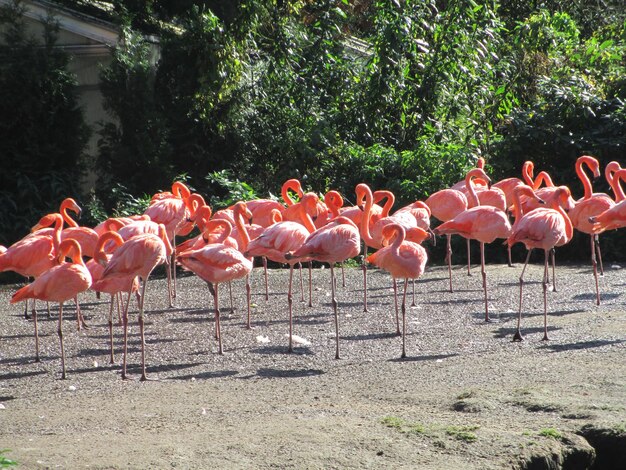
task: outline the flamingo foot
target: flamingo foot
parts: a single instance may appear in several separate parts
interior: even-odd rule
[[[140,381],[144,382],[145,381],[159,381],[159,379],[157,378],[149,377],[145,374],[142,374]]]
[[[515,333],[513,337],[513,342],[520,342],[524,340],[524,339],[519,329],[515,332]]]
[[[542,341],[548,341],[551,339],[548,336],[547,332],[543,334],[545,335],[543,336]]]

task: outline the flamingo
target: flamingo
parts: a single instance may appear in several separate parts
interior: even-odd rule
[[[620,183],[618,179],[614,177],[615,173],[621,169],[620,163],[613,161],[607,164],[605,168],[605,177],[611,188],[614,194],[614,198],[616,203],[618,203],[625,199],[626,197]]]
[[[259,236],[250,242],[244,254],[247,257],[262,256],[266,257],[275,262],[289,264],[289,282],[287,300],[288,298],[289,316],[289,339],[288,352],[293,352],[293,326],[292,289],[293,267],[298,262],[285,256],[286,253],[295,251],[303,245],[309,235],[316,230],[312,220],[303,207],[300,211],[302,224],[291,221],[285,221],[279,222],[269,227]]]
[[[0,272],[13,271],[25,277],[32,277],[36,278],[58,264],[58,251],[61,241],[61,232],[63,221],[61,214],[53,213],[45,216],[32,228],[34,232],[13,244],[0,254]],[[35,340],[35,363],[40,361],[39,349],[38,320],[37,311],[33,300],[33,316]],[[53,235],[37,234],[39,230],[54,224]]]
[[[72,298],[76,298],[77,294],[88,289],[92,282],[91,276],[83,261],[80,246],[76,240],[70,239],[64,241],[59,245],[58,260],[61,264],[54,266],[38,277],[30,284],[21,288],[12,296],[11,303],[15,303],[30,298],[58,302],[59,308],[58,327],[57,331],[60,341],[62,373],[61,378],[66,379],[65,356],[62,323],[63,303]],[[72,260],[71,264],[62,261],[69,255]]]
[[[511,246],[519,242],[524,243],[529,250],[526,262],[520,276],[520,306],[516,332],[513,338],[514,342],[523,340],[520,329],[521,323],[522,307],[521,303],[523,284],[523,277],[532,249],[536,248],[543,249],[545,254],[543,284],[544,314],[544,335],[543,340],[548,340],[547,323],[547,301],[548,267],[549,252],[556,246],[561,246],[571,240],[573,233],[573,226],[563,207],[568,205],[571,195],[568,187],[560,187],[555,191],[556,196],[550,203],[550,208],[539,208],[526,213],[516,224],[515,229],[506,242]]]
[[[185,231],[190,230],[186,222],[189,217],[189,198],[191,195],[189,188],[183,183],[178,181],[173,183],[171,192],[166,192],[158,193],[153,196],[150,204],[144,213],[153,221],[164,225],[171,245],[175,247],[175,236],[181,233],[184,225]],[[173,265],[168,267],[168,287],[171,291],[171,296],[167,296],[172,299],[176,297],[176,275],[174,263],[170,263]],[[169,307],[173,306],[172,300]],[[176,251],[172,251],[173,257]]]
[[[397,312],[397,299],[396,278],[404,278],[404,289],[401,307],[402,315],[402,358],[406,357],[405,337],[406,333],[406,292],[408,279],[417,279],[423,274],[427,260],[427,254],[425,249],[417,243],[405,240],[406,234],[404,227],[399,224],[393,223],[384,227],[383,232],[383,245],[390,239],[393,239],[393,243],[382,248],[368,257],[367,261],[389,272],[394,280],[394,295]],[[429,238],[429,233],[418,227],[412,230],[419,230],[423,239]]]
[[[491,321],[489,317],[487,287],[484,252],[484,243],[491,243],[497,238],[509,238],[511,231],[511,225],[505,212],[491,206],[480,206],[476,192],[471,183],[471,177],[478,175],[489,183],[489,177],[480,169],[473,169],[468,174],[468,187],[470,192],[469,205],[473,206],[435,229],[435,234],[458,234],[468,239],[474,239],[480,241],[481,261],[481,272],[483,283],[485,306],[485,322]]]
[[[617,229],[626,226],[626,199],[624,199],[619,202],[609,209],[598,215],[590,217],[589,221],[592,225],[592,232],[595,234],[600,234],[607,230]],[[619,185],[621,181],[626,181],[626,169],[619,169],[614,175],[615,185]]]
[[[331,294],[335,320],[336,340],[336,359],[340,359],[339,348],[339,332],[337,304],[335,289],[334,263],[341,262],[358,255],[360,251],[360,240],[358,227],[349,219],[341,216],[334,219],[324,227],[319,228],[309,235],[303,245],[298,249],[285,255],[287,260],[299,260],[307,258],[329,263],[331,279]]]
[[[514,189],[524,183],[532,188],[534,184],[534,163],[531,161],[525,161],[522,167],[522,180],[516,177],[505,178],[491,185],[491,188],[497,188],[503,191],[505,195],[507,208],[512,206],[514,202]]]
[[[615,202],[605,193],[593,193],[591,183],[582,166],[586,165],[593,173],[596,178],[600,176],[600,166],[598,160],[590,156],[582,156],[577,159],[576,167],[576,172],[582,183],[584,188],[584,196],[577,201],[573,209],[569,211],[568,215],[575,229],[579,231],[590,235],[591,247],[591,260],[593,268],[596,291],[596,304],[600,306],[600,296],[596,255],[596,249],[600,254],[600,247],[597,241],[597,235],[593,233],[592,225],[589,221],[590,217],[598,215],[614,206]]]
[[[218,354],[223,355],[222,338],[220,324],[220,318],[218,290],[219,284],[248,276],[252,269],[252,261],[247,258],[238,250],[222,243],[206,244],[203,248],[182,252],[177,255],[177,260],[184,268],[193,272],[200,278],[205,281],[214,299],[215,313],[216,335],[218,339]],[[222,224],[231,224],[225,219]],[[221,233],[224,235],[228,231]]]
[[[113,335],[113,309],[116,297],[122,293],[127,291],[129,282],[132,283],[131,293],[138,295],[139,284],[136,276],[132,275],[128,278],[120,277],[112,277],[103,280],[101,279],[107,264],[112,255],[105,252],[105,245],[113,244],[109,250],[113,251],[123,244],[124,240],[121,235],[116,232],[110,231],[104,233],[99,237],[94,257],[86,263],[86,265],[92,277],[92,291],[107,293],[111,295],[108,322],[109,327],[110,349],[110,363],[114,364]],[[118,301],[118,317],[121,326],[123,324],[123,320],[120,315],[119,299]]]
[[[127,280],[128,284],[127,290],[128,297],[123,317],[124,327],[124,353],[122,373],[122,379],[126,379],[128,325],[128,310],[133,284],[133,279],[138,276],[142,285],[141,290],[138,321],[140,330],[141,342],[142,381],[147,380],[145,361],[144,308],[146,287],[148,279],[153,269],[158,265],[168,262],[173,250],[164,225],[160,224],[159,229],[159,236],[148,233],[135,236],[128,240],[113,253],[101,277],[101,281],[112,278],[122,278]]]

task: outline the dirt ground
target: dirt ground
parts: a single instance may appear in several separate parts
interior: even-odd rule
[[[548,293],[550,341],[543,341],[543,302],[540,265],[529,267],[524,295],[523,342],[512,342],[517,318],[520,266],[489,265],[487,269],[490,308],[495,322],[485,324],[481,277],[477,267],[469,278],[461,265],[453,269],[455,292],[448,292],[447,267],[431,265],[416,287],[416,306],[408,307],[407,359],[400,359],[401,343],[396,331],[390,278],[383,271],[369,270],[369,312],[363,313],[362,272],[356,268],[346,269],[346,287],[341,287],[341,271],[337,269],[341,359],[335,360],[335,329],[330,298],[329,268],[313,270],[313,308],[300,301],[299,281],[295,284],[294,313],[295,353],[287,354],[286,270],[270,270],[270,300],[265,301],[262,270],[255,269],[252,280],[252,329],[246,329],[245,289],[241,280],[233,285],[236,311],[230,314],[227,286],[220,288],[224,356],[216,354],[212,300],[205,285],[194,276],[180,276],[175,308],[167,308],[164,279],[150,281],[147,294],[146,357],[150,381],[140,382],[140,351],[136,305],[132,305],[129,351],[130,380],[121,381],[122,328],[115,326],[115,364],[109,364],[108,299],[86,292],[80,299],[89,327],[77,333],[73,306],[68,306],[64,323],[68,378],[60,381],[60,354],[55,307],[51,318],[40,318],[42,362],[34,362],[33,322],[24,320],[21,306],[8,304],[17,286],[1,286],[0,300],[0,449],[23,468],[105,469],[298,468],[314,469],[353,468],[487,469],[524,468],[537,461],[555,462],[590,445],[576,434],[586,425],[626,432],[626,270],[610,265],[601,281],[602,305],[595,306],[591,270],[586,266],[560,266],[557,272],[557,291]]]

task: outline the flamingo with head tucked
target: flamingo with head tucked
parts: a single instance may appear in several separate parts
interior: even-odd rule
[[[20,289],[12,296],[11,303],[31,298],[59,303],[58,327],[57,331],[60,341],[62,373],[61,378],[66,379],[65,354],[62,324],[63,314],[63,303],[69,299],[76,298],[77,294],[86,290],[90,287],[92,280],[90,273],[86,267],[82,257],[80,246],[76,240],[68,239],[59,244],[58,257],[60,264],[51,268],[36,278],[34,282]],[[71,263],[63,262],[66,256],[73,258]]]

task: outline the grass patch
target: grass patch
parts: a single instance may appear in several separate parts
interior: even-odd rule
[[[17,462],[8,458],[3,455],[4,454],[10,450],[8,449],[2,449],[4,450],[0,450],[0,468],[3,469],[15,466],[17,466]]]
[[[561,439],[562,437],[562,433],[556,429],[554,428],[544,428],[539,431],[539,435],[545,437],[547,437],[557,439]]]
[[[387,416],[383,418],[382,417],[381,422],[382,424],[388,427],[400,430],[402,430],[402,429],[406,423],[405,422],[402,418],[397,417],[393,416]]]
[[[446,434],[459,440],[467,442],[473,442],[478,439],[477,435],[473,432],[481,427],[477,425],[470,425],[468,426],[448,426],[445,430]]]

